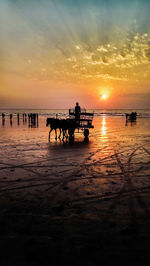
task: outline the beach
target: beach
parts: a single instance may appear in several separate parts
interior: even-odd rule
[[[107,115],[95,116],[93,120],[94,129],[90,130],[89,140],[84,140],[83,134],[79,133],[75,134],[75,140],[73,144],[68,141],[56,140],[53,132],[49,143],[48,138],[49,129],[46,125],[46,116],[39,115],[38,127],[28,127],[28,123],[23,123],[22,117],[18,126],[15,115],[11,125],[7,116],[4,126],[0,117],[0,242],[1,255],[0,259],[1,265],[59,265],[63,263],[67,265],[145,265],[149,258],[150,246],[150,199],[149,195],[150,189],[150,117],[138,117],[136,122],[126,122],[125,116],[111,116]]]

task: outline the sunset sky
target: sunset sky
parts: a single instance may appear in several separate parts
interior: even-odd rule
[[[0,108],[67,108],[73,106],[78,99],[82,106],[89,108],[150,108],[150,0],[128,0],[124,1],[110,0],[0,0],[0,68],[1,72],[0,79]]]

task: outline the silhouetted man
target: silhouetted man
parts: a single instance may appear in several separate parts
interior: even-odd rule
[[[2,114],[2,118],[4,121],[5,117],[5,114],[3,112]]]
[[[78,121],[80,119],[80,115],[81,109],[78,102],[77,101],[75,108],[75,117]]]

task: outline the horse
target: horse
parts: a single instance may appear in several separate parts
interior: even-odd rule
[[[75,128],[77,127],[77,123],[75,119],[63,119],[51,118],[47,118],[46,126],[49,126],[50,124],[49,139],[50,141],[50,135],[53,130],[55,130],[55,138],[57,141],[57,129],[59,129],[60,133],[58,138],[60,139],[61,135],[62,132],[63,134],[63,139],[62,137],[63,141],[65,137],[67,138],[69,133],[69,136],[73,136],[74,134]],[[68,135],[67,133],[68,130]]]
[[[57,139],[57,129],[59,129],[60,131],[59,139],[61,135],[61,132],[60,120],[56,118],[47,118],[46,122],[46,126],[50,126],[49,137],[49,141],[50,139],[50,135],[53,130],[55,130],[55,139]]]

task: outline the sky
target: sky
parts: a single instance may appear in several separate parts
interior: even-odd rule
[[[150,17],[149,13],[150,7],[150,0],[128,0],[124,1],[112,0],[0,0],[0,108],[69,108],[75,105],[75,101],[79,101],[80,105],[86,108],[107,108],[111,109],[124,108],[150,108]]]

